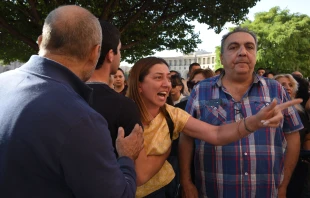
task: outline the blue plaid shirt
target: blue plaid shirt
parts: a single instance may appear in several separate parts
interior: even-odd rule
[[[236,197],[256,197],[260,198],[277,197],[279,184],[283,181],[284,160],[287,143],[284,134],[294,132],[304,128],[294,107],[291,107],[283,111],[284,118],[279,128],[263,128],[238,141],[232,143],[225,146],[215,146],[197,139],[195,141],[195,171],[196,185],[199,193],[199,197],[208,197],[210,198],[223,197],[231,198]],[[213,125],[220,125],[228,123],[236,122],[241,119],[255,114],[261,109],[270,103],[275,98],[281,103],[290,99],[283,87],[277,81],[264,78],[261,78],[254,74],[254,81],[240,101],[235,101],[222,84],[221,80],[222,75],[207,79],[201,82],[195,87],[190,96],[187,104],[186,109],[192,116]],[[247,124],[251,127],[251,122]]]

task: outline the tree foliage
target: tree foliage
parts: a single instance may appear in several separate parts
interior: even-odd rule
[[[3,0],[0,3],[0,58],[7,62],[15,60],[26,61],[30,55],[35,53],[39,50],[36,42],[37,38],[40,34],[45,18],[50,11],[61,5],[72,4],[79,5],[88,9],[96,16],[100,19],[108,21],[117,26],[121,32],[122,48],[122,58],[131,63],[141,57],[153,54],[157,51],[168,50],[178,50],[184,53],[188,53],[193,51],[201,41],[199,38],[199,34],[194,32],[194,26],[189,23],[194,20],[207,24],[217,32],[220,32],[227,21],[237,23],[245,18],[249,8],[254,6],[258,0],[193,0],[191,1],[185,0],[81,0]]]
[[[275,7],[266,12],[255,13],[254,21],[247,20],[240,26],[246,27],[255,32],[258,37],[258,51],[256,68],[263,67],[277,73],[290,73],[296,70],[301,71],[306,76],[310,76],[310,19],[308,15],[297,13],[291,13],[286,9],[281,11],[279,7]]]
[[[216,46],[215,49],[216,58],[215,61],[215,70],[219,68],[223,68],[223,64],[222,66],[220,58],[221,53],[220,50],[221,52],[221,47],[220,46]]]

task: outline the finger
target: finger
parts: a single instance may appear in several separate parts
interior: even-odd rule
[[[273,117],[265,121],[264,121],[263,125],[267,127],[278,127],[278,126],[281,122],[283,118],[283,113],[282,115],[281,111],[278,111]]]
[[[283,110],[289,107],[294,105],[299,104],[304,100],[301,99],[295,99],[288,101],[284,103],[278,105],[278,109],[281,110]]]
[[[123,127],[119,127],[118,130],[118,137],[116,138],[124,138],[124,133],[125,135]]]
[[[137,133],[138,136],[140,129],[140,128],[139,124],[135,124],[133,131],[133,132]]]
[[[276,107],[277,103],[277,100],[275,99],[273,99],[271,103],[267,106],[265,107],[265,111],[268,110],[266,111],[271,111],[272,110]]]

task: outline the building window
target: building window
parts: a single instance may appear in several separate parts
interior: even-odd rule
[[[177,61],[175,59],[174,61],[174,66],[178,65],[177,64]]]
[[[205,58],[203,58],[203,64],[205,64]]]
[[[186,70],[186,67],[184,67],[184,70]]]
[[[184,61],[184,67],[187,63],[187,60],[185,58]]]
[[[172,60],[169,60],[169,65],[172,66]]]
[[[182,64],[182,60],[179,60],[179,66],[183,65]]]
[[[207,58],[207,64],[210,64],[210,58]]]
[[[201,64],[201,58],[198,58],[198,63]]]
[[[189,64],[193,63],[192,62],[191,58],[190,60],[189,58]]]
[[[215,58],[216,57],[212,57],[212,64],[214,64]]]

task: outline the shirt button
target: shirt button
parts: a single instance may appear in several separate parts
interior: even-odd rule
[[[246,152],[243,154],[247,156],[247,153]]]
[[[246,177],[248,174],[246,171],[245,173]]]

